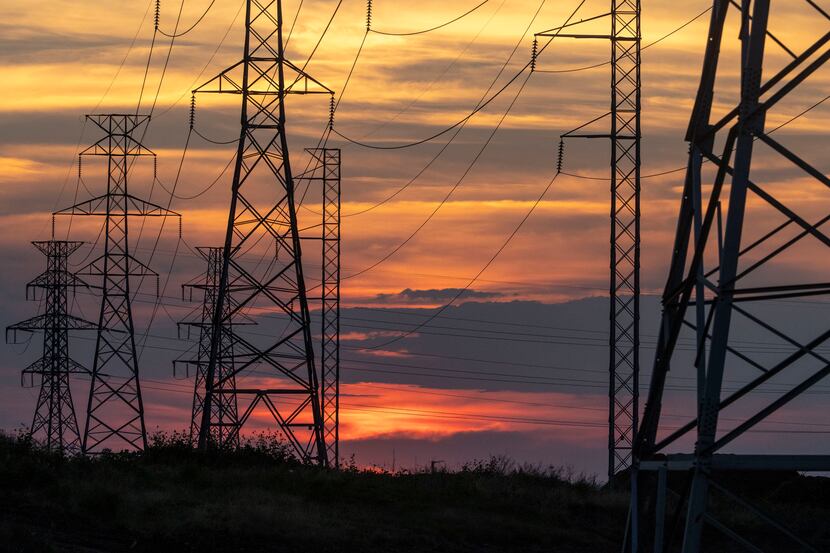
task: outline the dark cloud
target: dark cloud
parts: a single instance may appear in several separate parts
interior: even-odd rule
[[[488,292],[473,290],[464,290],[457,288],[415,290],[407,288],[396,294],[379,294],[374,297],[376,301],[382,303],[428,303],[443,302],[460,297],[467,300],[474,299],[494,299],[504,297],[504,294],[496,292]]]
[[[577,473],[602,474],[605,458],[601,449],[588,442],[584,443],[565,442],[536,429],[525,431],[490,431],[464,432],[440,438],[385,437],[343,441],[340,446],[343,457],[347,459],[353,455],[358,464],[374,464],[388,470],[394,469],[423,470],[430,466],[431,461],[440,461],[437,466],[458,469],[463,463],[478,459],[487,459],[493,456],[502,456],[521,463],[538,464],[543,467],[552,466],[567,470],[572,466]]]
[[[60,33],[31,26],[12,25],[7,23],[0,23],[0,61],[4,64],[16,64],[48,61],[53,62],[70,62],[78,59],[79,55],[87,56],[92,52],[106,51],[118,47],[124,43],[124,37],[116,35],[108,36],[102,35],[74,33]]]

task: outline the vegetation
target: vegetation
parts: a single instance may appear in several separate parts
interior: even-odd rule
[[[25,439],[0,438],[0,508],[2,512],[0,543],[19,544],[18,551],[82,550],[87,551],[247,551],[263,547],[269,551],[593,551],[614,551],[624,519],[625,497],[602,493],[590,480],[565,478],[559,471],[517,466],[502,458],[470,463],[459,472],[392,474],[349,467],[340,473],[303,466],[289,457],[279,442],[261,435],[233,453],[198,454],[180,437],[156,436],[146,454],[111,454],[89,459],[81,457],[63,458],[40,451]]]
[[[260,550],[282,552],[513,552],[617,552],[628,505],[625,494],[601,489],[592,479],[569,476],[556,469],[518,465],[502,457],[472,462],[455,472],[390,473],[349,467],[339,472],[305,466],[293,460],[279,441],[269,436],[256,436],[234,452],[198,453],[181,436],[158,435],[145,454],[117,453],[88,458],[58,456],[42,451],[25,438],[0,437],[0,542],[13,551],[177,551],[224,552]],[[791,489],[781,492],[814,521],[826,521],[830,510],[826,500],[814,505],[815,482],[808,497]],[[753,524],[751,520],[736,519],[737,526]]]

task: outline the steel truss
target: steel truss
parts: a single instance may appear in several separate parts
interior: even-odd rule
[[[131,302],[131,278],[158,277],[156,273],[130,253],[128,223],[131,217],[166,217],[180,215],[133,195],[128,192],[128,175],[133,163],[141,157],[156,157],[135,137],[149,124],[149,115],[110,114],[105,115],[87,115],[87,119],[104,133],[103,137],[80,154],[81,158],[88,156],[104,157],[107,162],[108,172],[106,193],[54,213],[63,216],[104,216],[105,245],[103,254],[78,271],[78,275],[102,277],[102,299],[98,323],[95,353],[82,449],[86,453],[97,453],[105,449],[115,450],[124,448],[145,449],[147,443]]]
[[[241,96],[241,127],[231,192],[230,207],[210,344],[199,443],[201,450],[208,446],[215,389],[235,377],[238,384],[227,392],[250,400],[240,403],[239,427],[245,425],[257,407],[263,408],[296,454],[303,461],[327,464],[327,459],[306,287],[301,258],[301,249],[294,194],[295,188],[285,130],[285,97],[290,94],[332,94],[329,90],[283,57],[282,1],[248,0],[246,4],[244,52],[243,59],[198,88],[194,93],[229,93]],[[280,322],[274,333],[242,334],[236,326],[227,325],[230,319],[246,313],[259,324],[265,324],[265,315]],[[224,327],[229,329],[234,369],[223,378],[216,378]],[[262,263],[256,263],[249,253],[263,240],[274,247],[261,254]],[[235,299],[230,309],[224,308],[232,287]],[[243,379],[251,385],[242,386]]]
[[[542,37],[610,40],[611,46],[611,111],[565,134],[561,138],[596,138],[611,139],[610,286],[608,475],[610,480],[618,473],[631,465],[633,437],[638,424],[639,396],[640,247],[640,148],[641,90],[640,67],[641,34],[640,23],[641,11],[640,0],[611,0],[611,11],[567,26],[606,19],[610,20],[611,34],[592,34],[562,33],[563,26],[535,35]],[[576,132],[605,118],[610,119],[610,134]]]
[[[301,178],[308,181],[320,181],[322,188],[322,215],[320,239],[322,243],[321,312],[320,392],[324,434],[329,466],[338,468],[340,463],[339,450],[339,423],[340,299],[340,247],[341,153],[340,149],[319,148],[306,150],[311,154],[311,166]]]
[[[725,446],[738,444],[753,429],[830,374],[830,360],[816,349],[830,338],[829,327],[816,328],[811,339],[795,338],[790,328],[782,328],[780,305],[776,311],[770,301],[830,294],[829,282],[807,282],[797,273],[776,271],[776,261],[798,246],[830,247],[830,238],[821,229],[830,215],[812,223],[785,202],[772,186],[752,180],[753,151],[764,147],[799,169],[826,191],[830,179],[766,131],[766,116],[830,58],[830,17],[810,0],[803,5],[814,9],[818,39],[798,55],[787,48],[768,29],[771,0],[742,1],[714,0],[701,79],[686,137],[690,151],[670,269],[663,297],[663,313],[647,403],[635,442],[630,523],[626,551],[663,553],[675,546],[667,519],[680,517],[685,509],[685,528],[682,538],[682,553],[697,553],[704,550],[703,539],[706,526],[736,542],[743,549],[756,552],[769,550],[728,527],[710,508],[710,494],[736,503],[792,542],[788,550],[817,551],[813,547],[747,500],[730,490],[722,475],[729,470],[733,478],[741,471],[830,471],[830,455],[752,455],[723,453]],[[668,429],[661,417],[669,366],[685,365],[675,347],[683,327],[696,332],[697,417],[677,429],[674,421]],[[740,41],[741,79],[739,99],[723,117],[713,118],[712,113],[727,10],[734,5],[741,22]],[[761,330],[790,350],[772,364],[760,362],[740,352],[734,343],[735,323]],[[768,38],[789,53],[792,59],[770,77],[762,78]],[[782,373],[797,377],[800,382],[771,400],[752,392]],[[675,516],[669,516],[668,472],[686,473],[691,482],[676,503]],[[727,368],[757,371],[750,381],[724,397],[722,388]],[[746,412],[730,430],[718,429],[722,409],[743,406]],[[763,226],[760,238],[745,242],[745,219],[753,213],[753,224]],[[693,454],[673,454],[682,438],[696,437]],[[704,203],[704,161],[716,171]],[[720,221],[722,200],[728,201],[722,235]],[[774,212],[784,222],[776,225],[765,210]]]
[[[76,330],[96,330],[98,325],[69,314],[67,302],[69,290],[88,285],[68,270],[68,257],[84,243],[52,240],[32,242],[34,246],[48,258],[46,271],[27,284],[27,299],[38,299],[37,290],[41,290],[45,306],[42,314],[10,326],[6,330],[7,342],[11,332],[12,342],[17,343],[17,332],[43,331],[43,356],[22,371],[22,382],[29,378],[29,385],[33,386],[36,378],[40,380],[40,388],[34,416],[29,435],[48,450],[60,453],[77,453],[80,449],[80,434],[71,393],[69,378],[71,374],[89,374],[89,370],[71,358],[69,354],[69,332]]]
[[[199,333],[196,358],[192,359],[174,361],[174,366],[180,363],[195,367],[195,380],[190,429],[190,438],[192,443],[197,443],[200,430],[203,410],[207,368],[210,354],[211,326],[213,322],[222,264],[222,247],[196,247],[201,256],[208,262],[203,282],[183,285],[183,296],[187,290],[192,301],[194,289],[203,292],[203,302],[200,319],[196,321],[187,321],[179,323],[180,327],[197,328]],[[233,391],[236,386],[234,371],[233,346],[231,322],[232,296],[228,294],[224,303],[223,327],[220,331],[220,340],[211,407],[210,442],[215,446],[221,448],[235,447],[239,445],[239,422],[237,398]]]

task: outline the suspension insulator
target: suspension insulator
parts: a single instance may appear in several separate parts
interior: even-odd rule
[[[531,72],[534,72],[536,67],[536,62],[538,51],[538,39],[534,38],[532,47],[531,62]]]
[[[154,21],[154,27],[157,32],[159,28],[160,18],[160,0],[156,0],[155,4]]]
[[[80,154],[78,157],[78,179],[81,180],[82,178],[82,160],[83,158]]]
[[[190,106],[190,110],[189,121],[190,129],[194,128],[195,121],[195,117],[196,101],[195,94],[192,94],[191,99]]]
[[[372,0],[367,0],[367,15],[366,28],[367,32],[371,30],[372,5]]]
[[[561,172],[563,164],[564,150],[564,139],[560,138],[558,149],[557,172],[557,174]]]
[[[330,102],[329,125],[329,130],[333,130],[334,118],[336,104],[335,103],[334,95],[332,94],[330,98]]]

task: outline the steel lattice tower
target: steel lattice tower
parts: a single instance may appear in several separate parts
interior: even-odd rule
[[[631,465],[634,434],[638,423],[639,403],[640,249],[640,150],[641,88],[640,69],[641,57],[640,0],[611,0],[611,12],[582,20],[586,22],[606,18],[610,19],[611,31],[609,35],[561,33],[561,27],[537,34],[536,36],[587,39],[609,39],[611,44],[611,111],[570,132],[563,134],[562,138],[609,138],[611,143],[611,204],[610,263],[609,404],[608,479]],[[574,132],[606,117],[610,119],[610,135]]]
[[[810,0],[801,6],[815,11],[815,28],[804,30],[806,40],[812,30],[819,37],[798,55],[787,48],[768,30],[771,0],[744,1],[714,0],[700,83],[686,136],[690,150],[670,269],[663,297],[663,313],[646,409],[635,441],[631,523],[626,550],[634,552],[664,552],[673,548],[668,520],[685,514],[682,553],[703,552],[702,538],[705,525],[725,535],[747,550],[762,551],[760,547],[724,524],[710,508],[710,495],[731,503],[779,531],[791,544],[786,550],[817,551],[730,487],[740,471],[830,471],[830,455],[724,454],[726,446],[746,446],[747,434],[830,374],[830,360],[818,348],[830,338],[827,321],[797,336],[786,324],[781,306],[771,301],[829,295],[826,259],[830,238],[821,229],[830,216],[810,222],[803,213],[806,203],[795,209],[787,192],[812,186],[826,194],[830,179],[772,136],[765,120],[777,106],[830,59],[830,16]],[[697,417],[677,429],[676,421],[664,422],[661,417],[669,368],[676,370],[692,365],[697,379]],[[717,79],[729,5],[735,5],[740,22],[740,88],[719,89]],[[784,185],[754,180],[752,155],[767,154],[804,172],[805,180],[790,180]],[[735,327],[752,329],[785,350],[771,360],[758,360],[740,351]],[[824,281],[812,282],[787,263],[787,256],[806,246],[822,250],[811,251],[812,271]],[[768,78],[763,78],[765,61],[774,63],[776,58],[765,54],[770,38],[792,56]],[[672,518],[668,486],[670,471],[687,475],[691,484],[681,493]],[[694,361],[682,359],[677,340],[684,327],[694,332],[697,345]],[[751,379],[724,397],[724,377],[739,370],[752,374]],[[797,379],[797,383],[782,383],[786,391],[774,391],[773,399],[758,388],[785,373]],[[674,453],[684,437],[695,441],[693,453]],[[729,103],[723,116],[713,117],[713,99]],[[720,427],[721,411],[731,407],[729,429]],[[811,201],[813,207],[828,206],[826,196]],[[721,236],[721,202],[725,202],[725,225]],[[772,532],[762,546],[767,550]]]
[[[80,450],[80,436],[69,381],[71,374],[89,374],[88,370],[69,356],[69,330],[96,330],[98,325],[69,314],[67,302],[69,289],[87,285],[68,270],[68,257],[81,246],[83,242],[57,241],[33,241],[34,246],[47,257],[47,270],[27,284],[27,299],[37,299],[36,289],[43,290],[44,313],[6,328],[7,340],[10,331],[15,343],[18,332],[43,331],[43,356],[22,371],[22,379],[28,376],[33,385],[35,377],[40,378],[40,388],[34,416],[29,434],[48,450],[63,453],[74,453]]]
[[[320,148],[306,150],[312,155],[312,167],[302,179],[321,181],[322,187],[323,204],[321,229],[322,251],[321,304],[321,346],[320,363],[321,385],[320,391],[325,441],[329,466],[339,467],[339,445],[340,319],[340,218],[341,184],[341,149]]]
[[[87,115],[88,120],[104,133],[103,137],[80,154],[81,158],[88,156],[104,157],[107,163],[107,193],[58,211],[54,215],[104,216],[104,253],[79,271],[79,275],[100,276],[102,295],[95,352],[82,448],[84,452],[96,453],[104,449],[132,448],[142,450],[147,444],[131,301],[131,278],[151,276],[157,278],[157,274],[130,253],[128,222],[132,216],[151,217],[179,216],[171,211],[130,194],[128,188],[128,175],[133,163],[141,157],[156,157],[135,136],[149,124],[149,116],[129,114]]]
[[[290,94],[332,94],[329,90],[283,57],[281,1],[247,0],[243,59],[194,91],[201,93],[229,93],[241,96],[241,127],[231,191],[230,206],[213,324],[199,443],[201,450],[207,447],[215,389],[235,375],[238,385],[229,393],[250,398],[245,405],[240,400],[240,426],[245,424],[258,406],[264,408],[300,459],[326,464],[327,460],[306,286],[301,259],[301,249],[294,194],[295,185],[290,163],[285,124],[285,99]],[[243,313],[262,324],[266,315],[279,320],[281,328],[271,333],[244,335],[234,326],[231,331],[234,370],[223,379],[216,379],[222,341],[220,333],[228,319]],[[255,262],[249,254],[262,240],[274,246],[259,257],[268,263]],[[232,282],[235,300],[230,310],[224,309]],[[253,383],[244,388],[241,379]]]
[[[184,363],[195,367],[195,381],[190,430],[190,438],[193,443],[198,443],[206,385],[206,374],[210,354],[211,326],[213,321],[222,264],[222,247],[196,247],[197,251],[206,259],[207,266],[203,282],[183,285],[183,292],[188,289],[192,300],[193,290],[201,290],[203,294],[203,302],[200,319],[196,321],[188,321],[178,324],[199,328],[199,339],[196,359],[177,360],[173,363]],[[237,399],[233,391],[236,385],[233,369],[232,331],[230,327],[231,296],[227,295],[224,305],[225,313],[222,318],[224,326],[220,333],[220,343],[215,380],[219,384],[214,386],[214,394],[211,406],[211,443],[221,448],[238,446],[239,440],[239,423]]]

